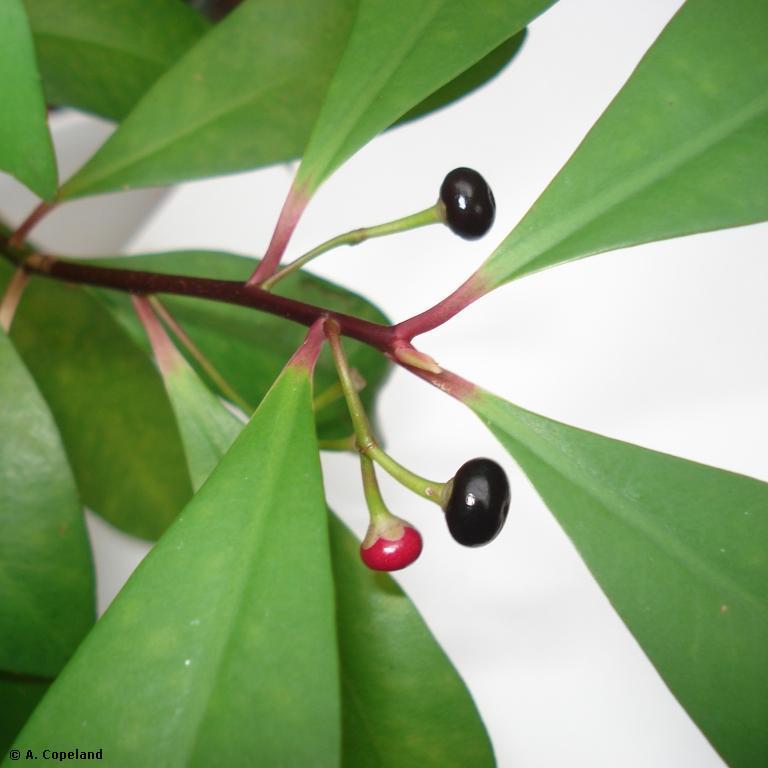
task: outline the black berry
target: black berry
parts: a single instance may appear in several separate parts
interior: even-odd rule
[[[445,178],[440,189],[440,199],[445,207],[447,224],[454,233],[465,239],[477,239],[483,236],[492,226],[495,216],[495,202],[492,191],[486,181],[477,171],[463,167],[452,170]]]
[[[510,502],[510,493],[508,481],[504,470],[494,461],[484,458],[477,458],[464,463],[453,478],[450,495],[444,508],[447,524],[451,534],[456,541],[465,546],[480,546],[488,543],[498,535],[506,519]]]

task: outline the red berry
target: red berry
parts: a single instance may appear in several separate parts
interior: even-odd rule
[[[361,557],[366,566],[372,570],[385,571],[393,571],[402,569],[413,563],[420,556],[423,546],[422,538],[418,531],[409,524],[397,518],[392,517],[381,523],[376,524],[372,523],[360,548]]]

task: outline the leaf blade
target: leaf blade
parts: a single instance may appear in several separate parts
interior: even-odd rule
[[[403,115],[394,125],[400,125],[411,120],[417,119],[434,111],[441,109],[491,81],[519,54],[527,35],[527,29],[524,29],[502,43],[472,66],[431,94]]]
[[[340,725],[333,601],[322,485],[311,411],[311,388],[307,369],[288,367],[225,457],[173,527],[147,557],[38,708],[19,739],[34,746],[58,737],[104,749],[117,764],[132,764],[151,746],[155,758],[167,765],[237,764],[245,750],[263,765],[337,765],[339,757]],[[112,671],[111,682],[100,684],[94,670]],[[69,696],[77,689],[77,707]]]
[[[30,675],[52,676],[58,673],[89,629],[95,619],[95,591],[90,549],[82,508],[54,421],[32,379],[5,333],[0,331],[0,523],[4,532],[0,549],[0,625],[0,669]]]
[[[0,707],[3,712],[3,716],[0,720],[0,750],[4,755],[15,743],[15,739],[22,727],[49,686],[51,681],[45,678],[19,676],[0,672]]]
[[[6,0],[0,7],[0,92],[3,102],[3,110],[0,122],[0,168],[12,174],[39,196],[48,200],[53,198],[57,190],[58,176],[52,141],[48,130],[46,109],[38,72],[33,41],[25,11],[21,0]]]
[[[640,62],[636,70],[554,180],[480,270],[489,288],[559,263],[634,244],[756,222],[768,218],[768,188],[764,182],[768,168],[768,72],[762,31],[768,24],[768,8],[758,0],[721,4],[708,0],[688,0]]]
[[[176,61],[209,27],[205,19],[183,3],[172,0],[154,0],[151,4],[138,0],[106,0],[96,3],[85,0],[24,0],[34,34],[46,96],[52,104],[71,106],[114,120],[122,119],[158,77]]]
[[[768,561],[763,544],[768,534],[768,483],[624,443],[546,419],[479,390],[466,400],[520,465],[578,549],[585,562],[662,677],[717,750],[730,764],[759,765],[768,754],[768,738],[762,725],[768,715],[768,658],[763,649],[768,630]]]
[[[482,722],[465,685],[409,599],[389,575],[368,571],[359,559],[359,543],[331,512],[329,522],[336,588],[343,699],[343,723],[344,765],[363,768],[369,766],[414,768],[427,765],[454,766],[494,766],[493,751]]]
[[[349,40],[330,84],[296,177],[296,185],[308,196],[343,162],[378,133],[391,125],[435,91],[448,83],[525,27],[528,22],[552,3],[544,0],[518,0],[514,2],[487,2],[470,14],[466,13],[466,5],[456,0],[432,0],[417,7],[404,2],[398,5],[380,0],[361,0]]]
[[[360,561],[358,542],[329,510],[329,531],[335,588],[342,699],[342,764],[361,768],[365,766],[474,766],[493,765],[492,751],[485,730],[465,686],[405,594],[387,574],[369,572]],[[221,455],[210,447],[225,445],[242,425],[216,401],[195,374],[168,345],[151,321],[144,323],[154,336],[153,346],[176,412],[190,465],[196,468],[192,475],[195,486],[203,484]],[[397,734],[397,749],[392,749],[391,734]],[[428,691],[424,686],[425,677],[430,681]]]
[[[41,278],[30,278],[12,325],[11,337],[53,413],[84,503],[111,523],[132,534],[149,539],[158,537],[187,501],[192,491],[173,415],[159,376],[145,355],[94,297],[81,288]],[[10,273],[6,265],[0,265],[0,275]]]
[[[336,51],[350,22],[356,0],[336,0],[322,5],[304,0],[247,0],[215,27],[153,86],[106,144],[61,190],[65,198],[115,189],[165,184],[179,180],[226,173],[290,159],[301,152],[337,57]]]
[[[253,0],[243,3],[156,84],[103,149],[63,188],[63,197],[74,197],[117,189],[166,184],[183,180],[244,170],[292,159],[303,154],[329,83],[345,45],[359,0],[335,0],[320,7],[308,0],[291,0],[290,13],[285,13],[285,3]],[[456,63],[453,81],[439,89],[426,86],[384,126],[417,118],[454,100],[487,81],[514,55],[518,44],[503,44],[472,66]],[[549,5],[541,0],[534,5]]]

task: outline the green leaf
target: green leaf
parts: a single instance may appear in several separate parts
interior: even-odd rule
[[[121,188],[167,184],[175,181],[242,170],[296,157],[303,149],[347,33],[357,0],[290,0],[247,0],[214,28],[153,86],[107,143],[62,189],[66,198]]]
[[[459,99],[483,85],[498,75],[502,69],[508,65],[519,52],[527,35],[527,30],[524,29],[504,42],[457,77],[428,96],[421,102],[406,113],[397,121],[397,125],[423,116],[446,106]]]
[[[0,169],[9,172],[42,198],[50,199],[55,195],[57,187],[57,170],[51,138],[48,130],[45,103],[38,73],[34,47],[28,21],[21,0],[4,0],[0,5],[0,97],[2,104],[0,115]]]
[[[359,544],[334,515],[329,513],[331,548],[336,589],[343,714],[343,765],[407,768],[414,765],[473,766],[494,765],[491,746],[467,689],[405,594],[388,575],[367,570],[359,558]],[[159,338],[154,343],[176,411],[195,486],[202,485],[241,425],[206,388],[193,371]],[[395,749],[391,735],[397,734]]]
[[[34,35],[47,100],[52,104],[72,106],[115,120],[122,119],[157,78],[177,60],[210,26],[202,17],[178,0],[56,0],[24,0]]]
[[[45,697],[17,741],[32,748],[53,744],[77,744],[80,749],[103,749],[111,765],[135,766],[151,754],[153,763],[168,766],[242,765],[244,757],[256,766],[337,766],[340,758],[341,725],[334,604],[325,507],[312,413],[310,380],[306,367],[288,366],[228,453],[162,540],[151,551]]]
[[[292,0],[289,12],[282,0],[249,0],[236,9],[157,82],[120,127],[118,131],[62,191],[65,198],[118,189],[167,184],[183,180],[239,171],[292,159],[304,152],[329,84],[347,42],[358,0],[329,0],[319,5],[311,0]],[[521,23],[469,57],[447,57],[453,63],[440,67],[448,73],[422,83],[381,128],[385,128],[402,116],[400,122],[413,119],[447,104],[491,78],[514,54],[520,41],[507,40],[535,13],[530,11]],[[518,6],[544,8],[553,0],[518,0]]]
[[[768,59],[764,32],[768,29],[768,5],[762,0],[688,0],[645,56],[634,73],[558,175],[526,215],[480,270],[488,288],[566,261],[616,248],[698,232],[748,224],[768,218]]]
[[[94,621],[94,582],[89,544],[81,505],[54,421],[34,383],[6,335],[0,330],[0,525],[2,532],[0,543],[0,670],[36,675],[55,675],[69,658]]]
[[[58,427],[84,503],[122,530],[146,538],[158,538],[189,498],[191,488],[174,417],[160,378],[144,351],[137,346],[103,306],[83,289],[42,278],[31,278],[14,320],[11,337],[49,405]],[[0,274],[9,274],[8,267],[3,263]]]
[[[359,9],[345,50],[331,82],[296,178],[296,184],[307,196],[340,165],[366,143],[430,95],[477,62],[525,27],[528,22],[552,4],[552,0],[488,0],[469,11],[464,0],[436,0],[415,4],[406,0],[360,0]]]
[[[606,594],[670,688],[720,754],[731,765],[755,766],[768,764],[768,656],[766,649],[768,626],[768,484],[749,478],[586,432],[528,412],[483,391],[477,391],[466,400],[518,462],[572,540]]]
[[[14,675],[0,672],[0,711],[2,715],[0,719],[0,754],[6,754],[9,748],[16,744],[16,737],[33,710],[50,685],[51,679]]]
[[[246,308],[185,297],[163,296],[161,300],[207,357],[236,391],[252,404],[258,404],[287,360],[303,339],[306,329],[283,319]],[[97,263],[110,266],[244,281],[251,273],[256,263],[252,259],[221,252],[182,251],[102,260]],[[276,286],[276,293],[381,323],[390,322],[377,308],[356,294],[305,273],[298,273],[288,277]],[[360,395],[370,411],[377,392],[390,368],[388,361],[379,353],[366,345],[351,340],[345,343],[351,365],[359,370],[368,384]],[[344,401],[339,400],[317,412],[318,431],[322,438],[342,437],[351,433],[352,428]],[[146,347],[147,342],[127,297],[116,292],[102,291],[102,296],[125,327],[130,329],[136,340]],[[315,389],[318,394],[338,381],[330,354],[326,350],[322,354],[315,370]]]
[[[492,748],[473,702],[464,684],[408,598],[389,575],[368,571],[359,558],[359,543],[336,517],[330,514],[330,530],[336,588],[339,641],[341,660],[344,765],[356,768],[406,768],[426,766],[482,767],[494,765]]]

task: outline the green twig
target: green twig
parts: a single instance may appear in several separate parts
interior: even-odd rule
[[[364,228],[359,228],[337,236],[321,244],[295,260],[259,285],[264,290],[271,290],[277,282],[299,269],[318,256],[339,246],[346,245],[354,246],[366,240],[412,229],[443,221],[443,208],[442,203],[437,203],[429,208],[414,214],[375,226]]]
[[[374,436],[362,403],[353,383],[350,371],[342,345],[339,329],[334,321],[328,320],[324,326],[353,425],[358,450],[377,463],[400,483],[419,495],[441,505],[447,484],[430,481],[412,472],[401,465],[380,448]]]

